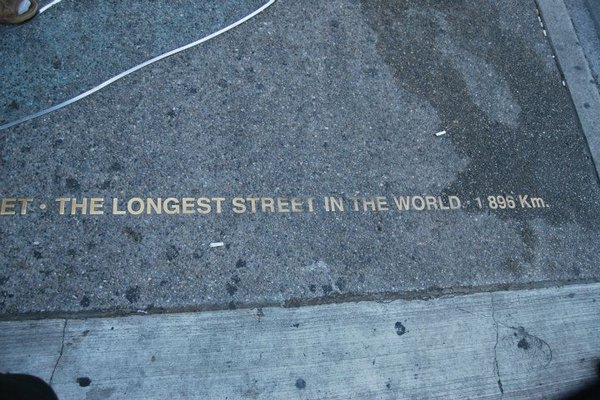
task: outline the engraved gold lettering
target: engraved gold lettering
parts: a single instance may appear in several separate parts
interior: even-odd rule
[[[184,214],[193,214],[195,213],[194,206],[194,198],[185,197],[182,199],[181,206],[181,213]]]
[[[419,196],[414,196],[411,198],[411,202],[412,208],[418,211],[421,211],[425,209],[426,205],[426,203],[423,197]]]
[[[277,197],[277,208],[278,212],[285,213],[291,212],[290,211],[290,203],[288,199],[279,197],[278,199]]]
[[[163,211],[167,214],[172,215],[179,214],[180,210],[180,204],[178,199],[176,198],[170,197],[166,199],[165,199],[163,203]]]
[[[249,203],[250,202],[251,213],[256,213],[257,211],[257,203],[260,199],[256,197],[251,197],[246,199]]]
[[[375,198],[376,202],[376,206],[378,211],[388,211],[389,209],[388,203],[387,202],[387,198],[382,196],[379,196]]]
[[[203,214],[209,214],[211,211],[211,203],[210,199],[205,197],[202,197],[197,199],[197,203],[198,207],[197,209],[198,213]]]
[[[460,199],[456,196],[449,196],[448,199],[450,209],[460,209],[461,207],[461,203]]]
[[[292,198],[291,201],[291,211],[294,212],[301,212],[303,211],[302,204],[302,200],[298,198]]]
[[[434,209],[438,209],[437,200],[434,196],[425,196],[426,205],[428,210]]]
[[[143,199],[142,199],[138,197],[134,197],[134,198],[129,199],[127,203],[127,212],[132,215],[139,215],[143,213],[145,208]]]
[[[219,214],[230,211],[236,214],[255,213],[288,213],[315,212],[315,197],[238,197],[181,197],[155,198],[133,197],[127,199],[111,198],[112,215],[155,215],[166,214],[170,215]],[[322,210],[329,212],[345,212],[353,210],[359,212],[384,212],[392,210],[403,211],[438,211],[457,210],[462,208],[461,199],[457,196],[423,195],[355,197],[322,196]],[[507,195],[501,194],[475,198],[472,207],[507,210],[520,208],[533,210],[550,207],[542,197],[534,197],[530,195]],[[58,203],[58,211],[60,215],[105,215],[105,197],[61,197],[54,200]],[[35,202],[36,206],[32,206],[34,199],[27,197],[16,197],[12,198],[0,198],[0,216],[27,215],[38,210],[46,210],[46,204]],[[321,208],[321,202],[316,204]]]
[[[533,208],[544,208],[547,206],[542,198],[531,198],[531,203]]]
[[[81,203],[78,203],[76,198],[72,198],[71,201],[71,215],[76,215],[79,208],[82,215],[86,215],[87,213],[87,204],[88,206],[87,198],[82,198],[82,199]]]
[[[450,207],[444,204],[443,199],[440,197],[438,197],[439,209],[442,210],[446,210],[450,209]]]
[[[220,197],[212,198],[212,200],[216,202],[216,213],[219,214],[222,212],[222,203],[227,199]]]
[[[118,198],[113,198],[112,201],[112,214],[115,215],[124,215],[127,213],[123,210],[119,210],[118,207]]]
[[[26,215],[27,213],[28,207],[28,203],[32,202],[34,200],[30,198],[18,198],[17,201],[19,202],[20,208],[20,215]]]
[[[327,211],[335,212],[338,211],[344,211],[344,205],[343,198],[339,197],[333,197],[329,196],[324,198],[325,202],[325,204],[324,202],[326,212]]]
[[[0,207],[0,215],[4,216],[15,215],[16,213],[15,209],[16,207],[16,203],[17,199],[15,198],[6,198],[1,200]]]
[[[104,213],[103,209],[104,203],[104,198],[91,198],[90,201],[89,210],[89,214],[92,215],[103,215]]]
[[[66,204],[69,200],[70,202],[70,198],[59,198],[55,201],[59,203],[59,213],[60,215],[64,215],[65,214]]]
[[[246,207],[244,198],[238,197],[236,197],[232,199],[233,212],[238,214],[245,213],[246,211]]]
[[[267,212],[267,210],[270,212],[275,212],[275,209],[274,202],[273,198],[268,197],[265,197],[261,198],[261,208],[262,212]]]
[[[404,196],[398,197],[394,196],[394,201],[396,206],[399,211],[408,210],[410,206],[410,197],[408,196]]]
[[[363,207],[363,211],[376,211],[376,209],[375,200],[373,199],[362,198]]]
[[[310,212],[314,212],[314,206],[313,201],[314,203],[314,197],[310,197],[308,198],[307,199],[308,211]]]
[[[153,214],[151,213],[157,214],[161,214],[162,212],[162,200],[160,197],[155,200],[156,199],[148,198],[147,200],[146,209],[146,213],[149,214]]]

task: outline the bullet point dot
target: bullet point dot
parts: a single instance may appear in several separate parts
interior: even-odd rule
[[[46,209],[46,205],[44,204],[40,204],[39,208],[42,210],[45,210]]]

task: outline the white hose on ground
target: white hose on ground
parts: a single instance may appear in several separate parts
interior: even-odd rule
[[[201,44],[218,36],[238,26],[259,14],[273,4],[277,0],[271,0],[250,14],[235,22],[213,33],[198,40],[155,57],[131,68],[111,78],[89,90],[75,97],[46,109],[29,115],[11,122],[0,125],[0,131],[31,120],[63,108],[91,95],[92,94],[125,77],[151,64]],[[44,10],[62,0],[56,0],[43,8]]]

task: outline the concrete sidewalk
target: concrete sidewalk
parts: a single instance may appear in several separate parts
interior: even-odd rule
[[[0,315],[129,312],[139,310],[199,310],[378,298],[508,288],[530,288],[551,283],[596,281],[600,279],[598,245],[600,241],[600,186],[579,120],[531,1],[500,1],[476,3],[425,1],[385,2],[337,0],[332,2],[279,0],[260,15],[222,36],[150,66],[65,109],[0,132],[2,214],[0,244]],[[157,17],[136,0],[118,21],[104,17],[115,11],[100,3],[87,8],[75,1],[63,1],[25,26],[1,28],[5,48],[32,68],[51,55],[61,60],[61,68],[33,75],[31,83],[54,92],[68,89],[78,73],[103,79],[109,62],[120,63],[119,50],[136,57],[145,39],[155,38],[158,52],[166,48],[167,26],[139,21]],[[237,10],[235,1],[195,8],[196,1],[184,0],[191,12],[203,15],[194,21],[200,37],[252,10]],[[100,33],[87,40],[82,36],[90,26],[65,31],[63,21],[93,21]],[[7,74],[4,86],[26,92],[19,74]],[[15,51],[24,39],[33,44],[28,54]],[[131,35],[127,18],[141,27]],[[22,210],[15,199],[31,199]],[[3,58],[6,71],[16,66]]]
[[[454,398],[546,399],[564,395],[592,381],[600,352],[600,187],[598,178],[600,101],[584,37],[562,0],[464,2],[429,0],[299,1],[279,0],[261,14],[221,36],[145,68],[64,109],[0,131],[0,371],[33,373],[51,382],[61,399],[265,398],[338,399]],[[216,31],[266,3],[258,0],[185,0],[148,7],[145,1],[87,3],[65,0],[23,26],[0,26],[2,124],[69,98],[146,59]]]
[[[362,302],[291,308],[269,308],[182,314],[164,314],[114,318],[38,320],[0,322],[0,371],[25,372],[37,375],[52,383],[61,400],[78,399],[295,399],[557,399],[596,380],[595,365],[600,359],[600,283],[539,290],[486,293],[422,301]]]

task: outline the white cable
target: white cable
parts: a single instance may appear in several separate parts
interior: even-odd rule
[[[151,64],[173,55],[189,49],[216,37],[238,26],[259,14],[274,3],[277,0],[270,0],[260,8],[248,15],[230,25],[203,38],[155,57],[131,68],[113,77],[108,80],[81,94],[66,101],[46,109],[8,123],[0,125],[0,130],[3,130],[63,108],[76,102],[100,90],[122,78],[127,76]],[[55,1],[52,4],[62,0]]]
[[[52,2],[44,6],[39,9],[38,13],[41,14],[47,10],[48,9],[61,2],[63,0],[53,0]]]

